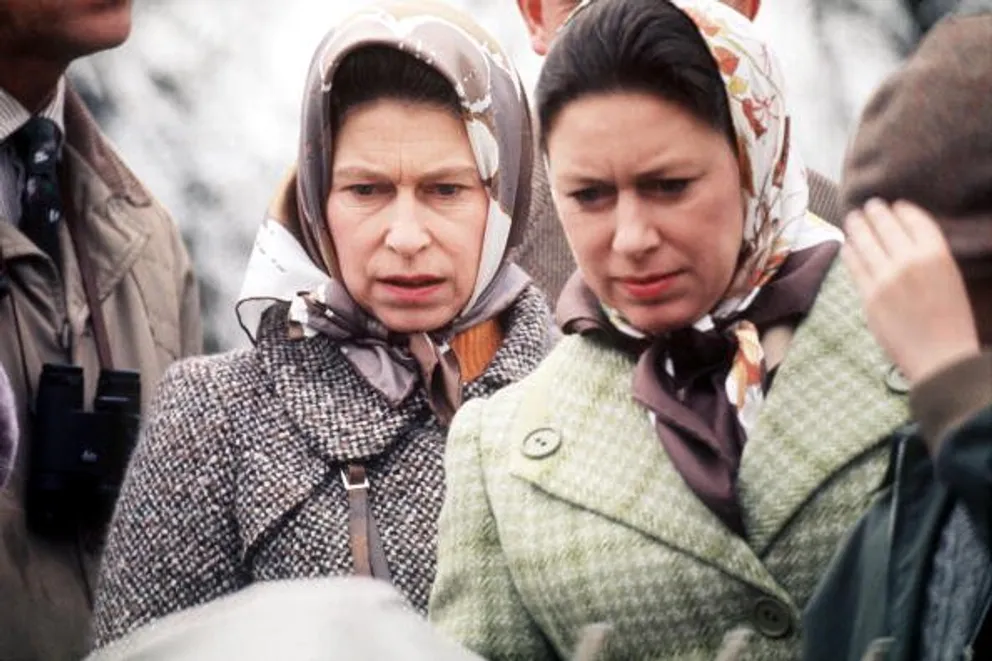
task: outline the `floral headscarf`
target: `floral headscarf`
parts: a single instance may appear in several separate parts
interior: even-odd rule
[[[497,316],[512,304],[530,281],[524,272],[506,261],[508,252],[521,240],[529,207],[532,139],[527,97],[516,71],[495,40],[467,17],[445,4],[428,0],[395,0],[370,4],[344,19],[323,38],[310,65],[303,105],[296,191],[298,216],[287,224],[268,219],[260,229],[239,300],[239,316],[245,326],[243,304],[250,301],[290,301],[291,334],[297,338],[322,333],[339,341],[346,359],[394,406],[412,393],[420,374],[435,410],[445,423],[461,403],[461,382],[457,363],[447,343],[456,333]],[[325,206],[329,194],[333,137],[329,119],[334,73],[346,54],[371,45],[392,47],[421,59],[450,81],[461,102],[467,131],[480,176],[491,196],[481,259],[473,292],[465,308],[450,325],[436,333],[395,334],[358,306],[340,281],[334,244],[329,234]]]
[[[641,346],[653,346],[643,357],[635,381],[635,396],[655,410],[657,398],[645,393],[659,389],[672,390],[671,382],[685,375],[677,374],[680,351],[696,351],[708,338],[718,334],[734,345],[729,365],[724,365],[723,397],[733,409],[740,445],[755,422],[764,399],[766,372],[753,306],[791,257],[818,253],[811,298],[843,237],[841,231],[807,212],[808,194],[804,164],[791,145],[791,122],[783,90],[783,77],[776,59],[747,18],[717,0],[674,0],[673,4],[695,22],[720,71],[724,83],[737,142],[745,208],[745,220],[740,261],[726,296],[686,332],[695,332],[673,343],[670,338],[652,338],[629,324],[618,311],[594,300],[578,274],[572,278],[559,303],[558,318],[566,332],[585,332],[602,328],[603,321]],[[724,448],[713,448],[720,468],[707,467],[706,472],[719,472],[719,496],[701,498],[715,502],[732,493],[739,455],[730,461]],[[589,6],[600,0],[583,0],[565,23],[563,31]],[[666,411],[683,400],[685,394],[664,403]],[[659,363],[670,379],[657,377],[654,363]],[[658,428],[663,441],[672,439],[671,430]],[[665,442],[673,459],[682,451]],[[710,436],[721,436],[724,430],[712,430]],[[798,301],[794,291],[783,294]],[[709,487],[698,485],[697,493]]]

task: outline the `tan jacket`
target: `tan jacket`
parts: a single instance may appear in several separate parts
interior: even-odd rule
[[[83,552],[76,543],[50,542],[26,531],[23,507],[31,440],[27,414],[43,363],[70,361],[85,368],[87,408],[91,405],[100,368],[76,256],[64,223],[61,236],[65,287],[52,262],[11,223],[0,218],[0,248],[12,291],[0,300],[0,359],[12,382],[22,434],[11,482],[0,495],[0,660],[17,661],[79,659],[86,652],[90,610],[87,582],[95,576],[97,556],[92,544]],[[65,113],[67,143],[63,155],[81,228],[80,237],[92,260],[96,289],[108,327],[115,368],[140,370],[142,377],[142,405],[147,408],[157,382],[167,366],[177,358],[201,351],[198,293],[189,258],[178,231],[166,212],[152,199],[103,138],[79,97],[68,89]],[[84,576],[81,567],[88,566],[90,577]]]

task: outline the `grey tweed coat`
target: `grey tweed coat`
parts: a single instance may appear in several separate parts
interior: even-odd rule
[[[108,537],[95,606],[95,642],[99,647],[158,617],[229,594],[257,581],[350,574],[354,569],[349,545],[347,495],[338,472],[342,461],[363,461],[369,473],[371,509],[379,528],[394,584],[423,613],[435,571],[436,524],[443,498],[445,433],[420,391],[394,409],[354,371],[331,340],[323,336],[296,342],[287,339],[285,306],[274,306],[263,316],[256,348],[182,361],[167,372],[129,468]],[[466,399],[489,395],[531,372],[549,350],[549,313],[544,296],[532,285],[502,318],[506,339],[484,374],[466,386]]]

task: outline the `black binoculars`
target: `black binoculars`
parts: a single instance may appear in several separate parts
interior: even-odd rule
[[[71,535],[84,531],[102,531],[110,519],[129,458],[136,442],[140,426],[140,373],[128,370],[101,370],[92,411],[84,411],[84,371],[80,366],[45,364],[40,377],[36,397],[27,491],[27,513],[29,525],[39,533],[56,536]]]

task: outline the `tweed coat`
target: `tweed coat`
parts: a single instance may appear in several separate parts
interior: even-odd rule
[[[598,659],[713,659],[726,632],[744,625],[755,631],[746,658],[766,660],[799,658],[801,613],[840,538],[866,508],[887,462],[882,437],[907,417],[905,394],[893,391],[886,362],[859,314],[857,293],[840,263],[831,268],[810,314],[798,328],[743,453],[738,482],[747,533],[743,538],[731,533],[683,482],[661,445],[647,413],[630,395],[635,358],[583,336],[567,336],[531,376],[486,400],[472,401],[459,412],[450,430],[446,462],[448,493],[439,524],[438,572],[430,604],[431,618],[442,630],[488,659],[568,659],[584,626],[602,622],[613,628]]]
[[[100,646],[162,615],[220,597],[258,581],[349,574],[354,571],[348,536],[348,498],[339,472],[342,462],[363,462],[369,473],[371,511],[377,523],[395,586],[423,613],[435,569],[436,524],[443,497],[443,451],[446,436],[420,388],[395,409],[346,361],[335,342],[323,334],[301,342],[287,339],[286,305],[276,304],[264,315],[255,349],[183,361],[166,373],[153,413],[135,451],[116,510],[103,559],[94,622],[96,643]],[[484,373],[465,387],[466,399],[489,394],[531,372],[549,350],[549,313],[544,296],[531,285],[502,317],[505,340]]]

